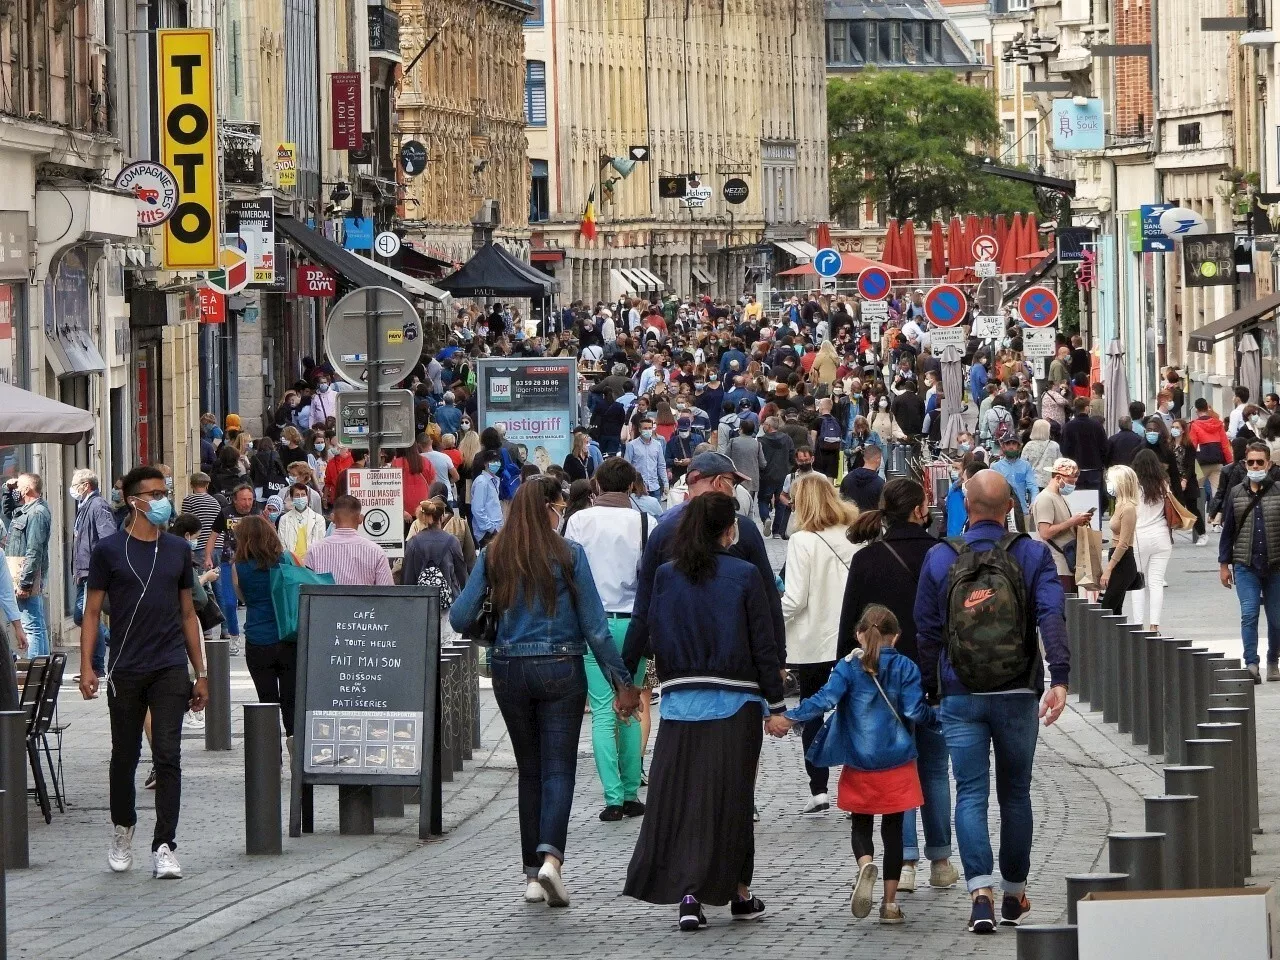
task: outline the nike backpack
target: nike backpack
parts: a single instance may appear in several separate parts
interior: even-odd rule
[[[1008,551],[1025,533],[1007,533],[987,551],[977,552],[961,538],[947,541],[958,554],[949,574],[947,596],[946,653],[956,676],[970,692],[983,693],[1004,689],[1021,679],[1030,682],[1034,658],[1029,637],[1031,625],[1028,593],[1020,566]]]

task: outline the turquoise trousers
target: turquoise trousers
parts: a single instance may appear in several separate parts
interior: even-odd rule
[[[642,759],[640,721],[635,716],[628,722],[619,721],[613,709],[614,690],[598,665],[592,653],[588,650],[585,661],[591,717],[594,760],[607,806],[620,806],[627,800],[637,800],[640,783]],[[629,619],[610,616],[608,620],[611,635],[617,649],[621,654]],[[646,672],[646,662],[642,659],[634,679],[638,686]]]

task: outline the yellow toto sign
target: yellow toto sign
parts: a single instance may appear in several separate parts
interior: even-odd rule
[[[160,147],[162,163],[178,177],[179,201],[176,211],[164,226],[163,263],[167,269],[210,269],[218,267],[219,241],[216,133],[215,70],[213,30],[202,29],[157,30]]]

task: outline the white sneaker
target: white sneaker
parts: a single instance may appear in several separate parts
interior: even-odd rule
[[[206,727],[204,711],[199,712],[189,711],[185,715],[183,721],[183,727],[190,729],[198,729],[202,730]]]
[[[167,844],[162,844],[152,853],[153,867],[153,877],[157,879],[180,879],[182,875],[181,867],[174,853]]]
[[[115,828],[108,860],[110,869],[114,872],[124,872],[131,869],[133,861],[131,849],[131,844],[135,828],[116,825]]]
[[[238,636],[232,636],[229,640],[229,656],[239,656],[241,653],[241,638]]]
[[[547,902],[551,907],[567,907],[569,903],[569,895],[563,882],[560,870],[549,861],[543,863],[538,875],[538,881],[545,893]]]
[[[546,892],[537,879],[532,879],[527,882],[527,886],[523,897],[525,904],[532,904],[545,903],[547,900]]]
[[[904,863],[901,868],[898,888],[899,892],[910,893],[914,893],[916,889],[916,872],[917,868],[915,863]]]
[[[830,807],[828,794],[824,793],[820,793],[812,796],[802,810],[802,814],[808,814],[827,811]]]

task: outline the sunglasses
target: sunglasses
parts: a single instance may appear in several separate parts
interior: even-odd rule
[[[1253,459],[1246,459],[1246,465],[1250,467],[1263,468],[1267,466],[1268,461],[1260,459],[1257,460]]]

